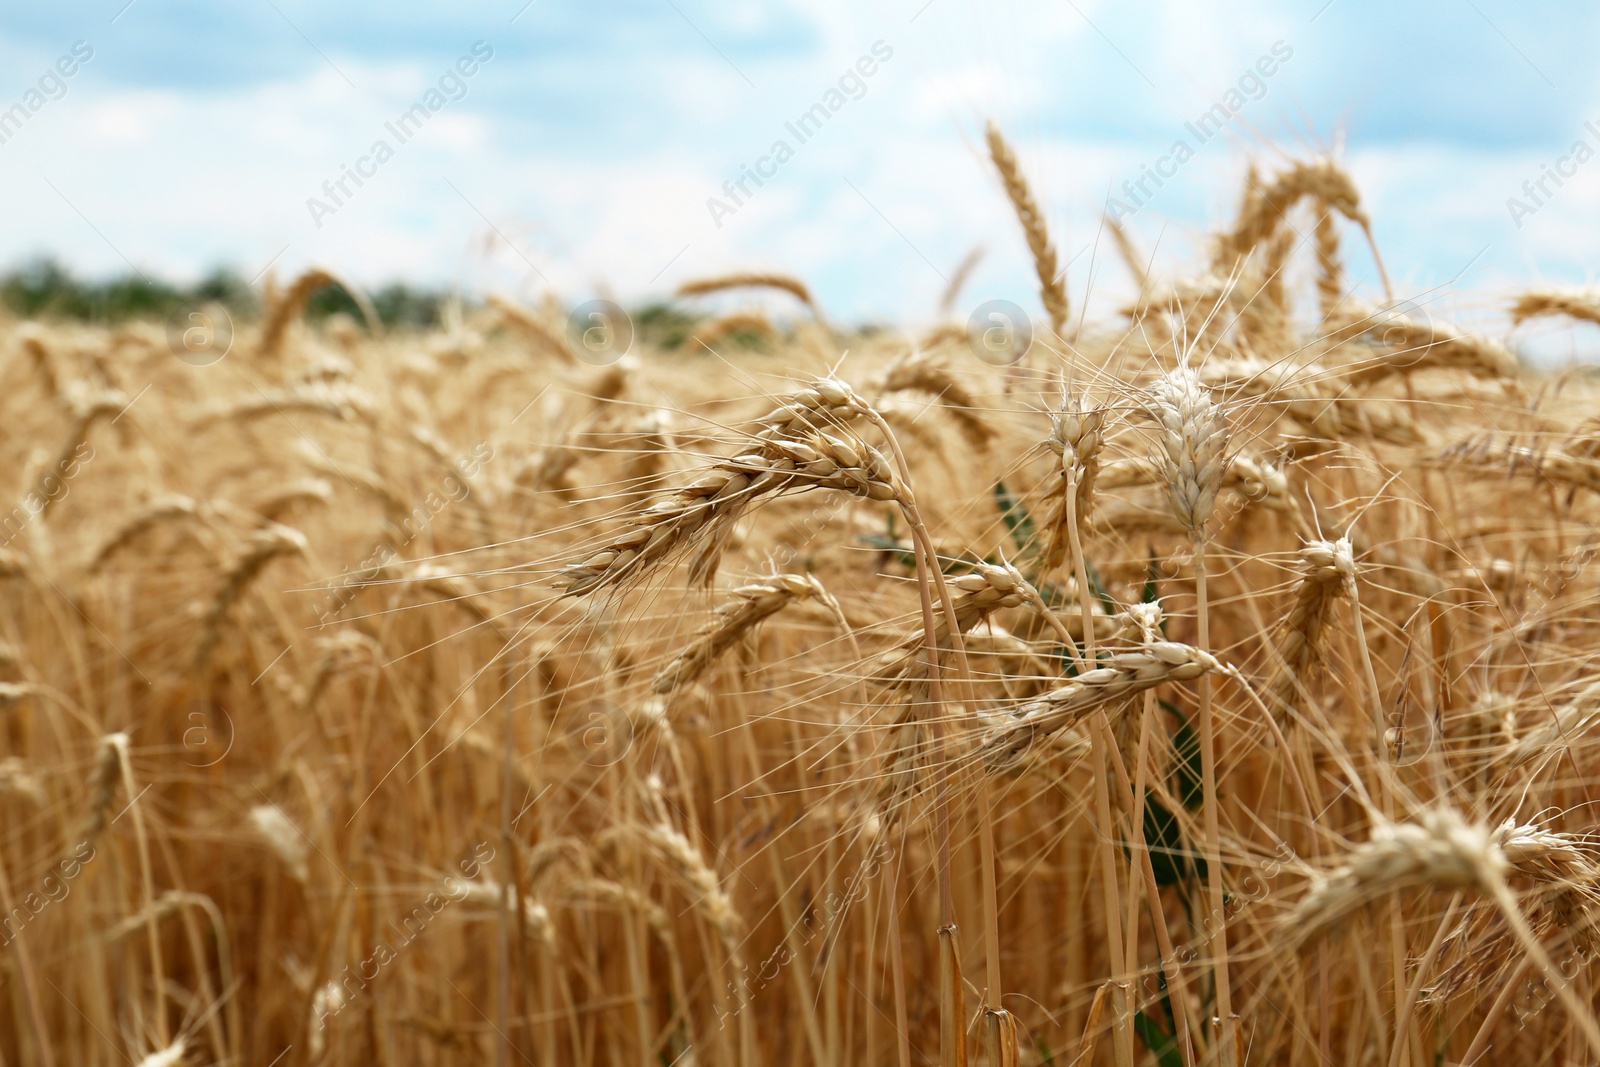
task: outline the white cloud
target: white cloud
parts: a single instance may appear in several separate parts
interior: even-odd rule
[[[495,39],[496,55],[469,85],[317,228],[305,202],[342,174],[480,33],[468,27],[424,58],[337,57],[356,89],[318,60],[294,75],[239,86],[135,89],[105,77],[117,42],[107,40],[91,70],[0,149],[0,197],[15,207],[0,238],[0,263],[45,250],[88,272],[123,271],[126,257],[148,271],[189,278],[222,261],[250,275],[285,246],[280,271],[319,261],[372,285],[393,279],[538,290],[540,274],[569,298],[605,284],[629,300],[664,293],[690,275],[756,265],[787,270],[810,279],[836,317],[914,318],[930,314],[947,274],[975,243],[989,249],[971,290],[1036,303],[1024,243],[981,149],[981,122],[993,115],[1004,121],[1067,261],[1095,238],[1102,199],[1153,160],[1275,40],[1288,40],[1297,53],[1226,137],[1212,140],[1130,222],[1165,274],[1192,267],[1205,230],[1231,216],[1247,150],[1280,164],[1271,138],[1292,152],[1317,143],[1294,132],[1340,117],[1301,113],[1305,100],[1370,89],[1353,75],[1342,88],[1321,83],[1324,57],[1351,41],[1330,19],[1309,25],[1309,12],[1255,1],[1234,7],[1172,1],[1137,11],[1113,3],[978,5],[971,0],[936,0],[892,5],[741,3],[711,12],[684,9],[756,88],[669,9],[649,40],[624,46],[592,34],[566,52],[542,46],[537,22]],[[1518,230],[1504,203],[1583,131],[1574,128],[1546,147],[1463,142],[1459,137],[1354,144],[1346,159],[1360,182],[1397,285],[1419,293],[1457,279],[1462,302],[1482,307],[1515,278],[1587,279],[1600,200],[1600,158],[1591,163]],[[894,59],[719,230],[706,204],[878,39],[894,47]],[[1124,280],[1102,250],[1091,307],[1108,312]],[[812,42],[809,48],[736,45],[776,34]],[[1370,287],[1377,280],[1352,234],[1352,271]],[[1068,273],[1075,303],[1081,298],[1087,254]],[[493,224],[519,249],[483,250]],[[1419,69],[1456,61],[1418,54]]]

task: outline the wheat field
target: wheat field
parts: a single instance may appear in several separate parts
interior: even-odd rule
[[[303,322],[305,300],[337,278],[319,271],[274,288],[216,363],[179,360],[161,324],[3,323],[6,488],[0,568],[0,1064],[1061,1065],[1589,1063],[1600,1059],[1592,953],[1600,943],[1594,814],[1600,422],[1593,374],[1523,366],[1511,346],[1350,284],[1343,262],[1374,235],[1354,182],[1328,159],[1249,173],[1234,217],[1182,273],[1159,268],[1113,223],[1100,236],[1138,294],[1124,306],[1074,307],[1021,160],[991,129],[997,195],[1011,199],[1040,280],[1031,348],[986,353],[954,309],[911,329],[853,330],[831,323],[801,279],[757,273],[685,285],[688,338],[599,364],[568,338],[567,307],[494,298],[422,334]],[[1600,321],[1600,301],[1581,292],[1506,293],[1510,317]],[[707,296],[758,292],[789,302],[791,319],[745,304],[719,316]]]

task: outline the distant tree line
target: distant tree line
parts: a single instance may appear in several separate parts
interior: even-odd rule
[[[80,279],[51,259],[37,259],[0,275],[0,305],[19,317],[108,323],[134,319],[164,318],[176,310],[211,301],[221,303],[235,317],[250,318],[260,313],[260,295],[239,274],[227,269],[216,269],[188,288],[132,272],[99,281]],[[449,293],[393,283],[369,294],[384,326],[426,328],[438,324]],[[340,286],[326,286],[313,295],[306,308],[307,318],[320,319],[341,311],[361,322],[361,314],[351,298]]]
[[[101,280],[82,280],[50,258],[40,258],[0,274],[0,306],[19,318],[115,323],[134,319],[164,319],[179,310],[214,301],[223,305],[235,319],[251,320],[261,312],[260,292],[231,269],[216,269],[192,286],[181,286],[133,272]],[[451,292],[393,283],[368,294],[385,328],[427,329],[439,325]],[[656,301],[628,309],[638,341],[658,349],[708,351],[705,347],[691,343],[703,316],[672,303]],[[337,313],[346,313],[360,325],[365,320],[355,302],[340,285],[325,285],[313,294],[305,309],[305,317],[317,322]],[[762,348],[766,339],[758,333],[738,331],[721,342],[743,348]],[[869,324],[856,327],[859,334],[870,336],[882,328]]]

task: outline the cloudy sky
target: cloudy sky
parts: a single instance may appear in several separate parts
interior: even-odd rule
[[[1576,2],[1530,6],[1503,0],[1230,0],[1107,3],[1103,0],[763,0],[516,0],[446,4],[265,0],[102,0],[4,5],[0,17],[0,127],[0,265],[46,253],[91,276],[129,270],[187,280],[221,263],[249,276],[321,263],[369,285],[395,280],[578,298],[599,292],[639,300],[724,268],[779,268],[805,277],[839,319],[929,317],[955,265],[977,244],[988,250],[968,296],[1030,299],[1024,245],[980,150],[983,120],[995,117],[1010,134],[1049,214],[1076,299],[1107,307],[1125,281],[1094,239],[1108,196],[1134,209],[1126,222],[1163,271],[1181,271],[1206,230],[1230,214],[1245,163],[1334,150],[1359,179],[1401,295],[1469,309],[1491,307],[1514,281],[1586,283],[1600,241],[1600,162],[1574,146],[1600,152],[1600,68],[1592,60],[1600,9]],[[1137,203],[1122,190],[1185,140],[1194,154]],[[1202,142],[1187,126],[1219,104],[1231,114],[1222,132]],[[820,103],[828,117],[802,129],[797,120]]]

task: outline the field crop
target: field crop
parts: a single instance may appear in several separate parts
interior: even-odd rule
[[[996,173],[1037,267],[1042,318],[854,331],[830,322],[803,280],[759,273],[689,283],[672,302],[673,339],[554,301],[445,307],[437,328],[381,331],[343,316],[307,323],[306,303],[340,283],[320,270],[263,293],[260,320],[238,321],[225,356],[157,321],[1,323],[0,727],[0,1064],[1012,1065],[1565,1063],[1600,1059],[1594,987],[1599,854],[1595,846],[1600,428],[1593,373],[1524,366],[1511,346],[1348,283],[1343,254],[1375,231],[1349,175],[1326,159],[1248,175],[1237,214],[1184,275],[1159,272],[1114,222],[1103,231],[1138,295],[1092,314],[1073,306],[1025,164],[991,128]],[[1507,293],[1511,317],[1600,321],[1592,294]],[[760,292],[773,300],[712,315],[724,294]]]

